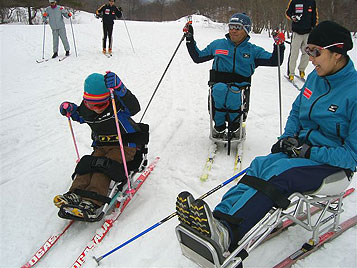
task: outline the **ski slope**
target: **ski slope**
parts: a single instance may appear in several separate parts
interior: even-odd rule
[[[0,25],[1,40],[1,96],[0,123],[1,151],[0,210],[1,216],[0,267],[18,267],[24,264],[47,239],[51,235],[65,226],[65,221],[57,217],[57,209],[52,202],[53,197],[68,190],[75,165],[76,155],[67,119],[59,114],[59,105],[64,100],[81,103],[84,79],[93,72],[104,73],[108,70],[116,72],[126,85],[139,99],[143,111],[133,118],[139,120],[158,82],[183,34],[184,19],[172,22],[126,22],[131,37],[135,53],[132,48],[123,21],[116,21],[114,27],[113,58],[106,58],[101,54],[102,23],[91,14],[81,12],[75,17],[73,26],[78,58],[75,54],[71,25],[67,23],[67,34],[71,47],[71,56],[62,62],[54,60],[39,64],[34,60],[42,58],[43,25]],[[196,198],[233,176],[234,158],[221,153],[214,164],[208,181],[202,183],[199,179],[211,144],[209,138],[209,116],[207,111],[208,75],[212,62],[197,65],[193,63],[183,41],[142,122],[150,124],[151,132],[149,147],[149,159],[153,160],[158,155],[161,159],[153,172],[100,245],[90,253],[98,257],[174,212],[177,193],[188,189]],[[279,135],[278,69],[269,67],[259,67],[253,76],[252,83],[250,111],[246,125],[247,137],[244,146],[243,167],[247,167],[255,156],[267,154]],[[176,217],[101,261],[101,267],[198,267],[182,255],[174,230],[178,222]],[[298,262],[294,267],[357,267],[357,228],[354,227],[304,260]],[[74,224],[36,267],[70,267],[99,227],[100,223],[78,223]],[[307,232],[298,227],[294,227],[256,249],[244,263],[245,267],[271,267],[303,244],[310,237]],[[201,16],[194,16],[195,39],[201,49],[215,39],[223,37],[227,30],[226,25],[214,23]],[[90,130],[88,126],[74,123],[73,127],[81,156],[91,152]],[[282,77],[282,104],[284,124],[298,91]],[[273,41],[266,33],[259,35],[251,34],[251,41],[269,51],[273,50]],[[355,214],[357,206],[357,193],[345,199],[343,220]],[[52,56],[52,36],[48,24],[45,29],[45,58]],[[230,185],[205,199],[213,209]],[[357,64],[356,39],[350,55]],[[98,267],[89,257],[83,267]],[[281,71],[282,75],[286,74],[287,49]],[[59,56],[65,55],[60,42]],[[307,74],[314,68],[310,63]],[[351,186],[356,187],[356,177]]]

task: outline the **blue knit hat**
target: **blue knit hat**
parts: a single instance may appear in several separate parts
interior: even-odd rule
[[[84,84],[84,94],[83,99],[88,102],[90,103],[94,103],[98,104],[106,102],[110,97],[110,92],[106,86],[104,80],[104,76],[101,74],[97,73],[93,73],[86,78]]]
[[[248,16],[244,13],[237,13],[233,15],[232,15],[229,21],[229,24],[232,25],[236,24],[240,24],[244,26],[244,29],[248,35],[251,30],[251,20],[249,16]]]

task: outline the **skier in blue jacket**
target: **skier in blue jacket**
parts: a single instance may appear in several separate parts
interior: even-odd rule
[[[278,48],[277,43],[280,49],[280,64],[283,60],[285,46],[283,45],[285,38],[284,33],[277,33],[274,38],[275,42],[273,53],[269,53],[261,47],[255,45],[249,42],[250,37],[249,33],[251,29],[251,20],[245,13],[236,13],[230,18],[229,25],[229,33],[222,39],[218,39],[212,42],[204,49],[200,50],[197,46],[193,36],[193,28],[191,23],[187,23],[184,29],[186,33],[186,44],[190,55],[195,63],[201,63],[214,59],[212,66],[210,82],[214,84],[212,90],[212,96],[214,104],[214,122],[213,137],[217,138],[222,137],[226,129],[226,120],[229,125],[232,124],[231,129],[233,133],[239,129],[240,119],[239,109],[242,105],[241,100],[241,89],[245,90],[245,107],[243,116],[245,121],[249,107],[249,90],[251,82],[251,77],[258,66],[278,66]],[[228,120],[226,114],[230,114]]]
[[[253,160],[244,177],[223,196],[222,200],[216,207],[213,213],[205,202],[199,199],[195,200],[190,193],[186,192],[179,193],[180,200],[186,200],[180,205],[190,212],[200,216],[188,220],[178,211],[181,222],[189,224],[203,235],[209,236],[221,246],[222,252],[228,251],[232,252],[246,233],[273,207],[286,207],[289,196],[295,192],[303,193],[317,190],[327,176],[345,170],[346,176],[351,177],[356,170],[357,164],[357,92],[356,88],[357,72],[347,53],[353,46],[351,36],[349,31],[336,23],[329,21],[324,21],[317,25],[309,35],[306,51],[315,69],[308,77],[300,93],[294,102],[283,134],[273,146],[269,155],[257,157]],[[278,193],[275,198],[267,196],[266,188]],[[262,188],[256,186],[261,183]]]

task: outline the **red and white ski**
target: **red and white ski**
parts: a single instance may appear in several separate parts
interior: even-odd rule
[[[75,221],[71,220],[60,233],[50,236],[44,244],[40,247],[29,261],[20,268],[28,268],[32,267],[38,263],[42,258],[52,247],[59,239],[70,227],[74,222]]]
[[[98,243],[100,243],[107,233],[123,211],[131,199],[129,193],[126,198],[116,205],[117,209],[114,210],[107,218],[107,219],[91,240],[90,244],[86,246],[86,247],[73,265],[72,267],[80,267],[84,263],[84,259],[87,254],[87,252],[94,248]],[[74,222],[72,219],[61,231],[56,234],[50,236],[46,241],[36,252],[31,258],[31,259],[24,264],[21,268],[27,268],[34,267],[44,256],[56,243],[63,234],[71,227]],[[156,165],[160,157],[156,157],[154,161],[143,171],[135,181],[133,189],[136,190],[131,194],[134,196]]]
[[[319,241],[318,243],[314,245],[310,245],[309,243],[305,243],[300,249],[296,251],[288,257],[286,258],[278,264],[273,267],[276,268],[286,268],[290,267],[299,260],[303,259],[304,258],[320,248],[323,244],[334,239],[350,228],[356,225],[357,223],[357,215],[345,221],[339,225],[339,229],[336,231],[330,231],[323,234],[319,237]]]
[[[89,252],[97,246],[104,238],[118,218],[132,199],[132,198],[137,192],[143,183],[144,183],[148,176],[154,168],[160,157],[156,157],[155,159],[146,169],[136,180],[132,188],[133,192],[130,198],[130,194],[126,194],[125,198],[116,204],[117,209],[114,210],[105,221],[101,227],[92,238],[82,252],[75,261],[71,267],[73,268],[77,268],[81,267],[84,263],[85,259]]]

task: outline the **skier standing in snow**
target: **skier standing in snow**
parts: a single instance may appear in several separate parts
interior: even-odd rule
[[[138,100],[125,86],[115,73],[110,72],[103,76],[102,74],[94,73],[88,76],[84,83],[84,91],[83,100],[79,106],[73,103],[67,102],[63,102],[60,106],[60,113],[64,116],[69,116],[75,121],[88,124],[92,131],[93,149],[92,157],[84,159],[83,156],[76,168],[76,175],[72,184],[68,192],[62,195],[58,195],[54,197],[54,204],[59,208],[63,205],[74,205],[74,208],[66,212],[78,217],[84,217],[83,214],[90,218],[96,216],[96,209],[103,205],[103,201],[107,196],[112,174],[114,173],[117,180],[125,182],[126,177],[122,164],[118,170],[119,163],[123,163],[119,144],[113,107],[110,104],[110,93],[109,88],[115,88],[114,93],[120,128],[123,137],[129,133],[136,133],[140,131],[139,126],[130,118],[141,110]],[[133,160],[137,150],[137,144],[123,141],[124,145],[125,158],[127,162]]]
[[[187,192],[182,192],[177,200],[181,203],[179,207],[187,209],[186,214],[178,210],[179,219],[183,224],[187,224],[196,229],[204,236],[208,236],[220,245],[222,252],[231,251],[237,248],[238,243],[249,230],[261,219],[266,215],[272,207],[286,207],[290,195],[295,192],[311,192],[317,190],[325,178],[338,172],[344,171],[347,177],[352,178],[357,166],[357,93],[356,89],[357,71],[347,53],[353,46],[350,32],[345,28],[334,22],[324,20],[313,29],[308,38],[306,52],[315,67],[314,71],[308,76],[305,84],[293,104],[286,124],[285,131],[278,141],[271,147],[271,154],[255,158],[242,179],[225,194],[212,213],[207,204],[201,199],[194,200],[193,196]],[[196,217],[188,217],[184,215],[193,215]]]
[[[109,41],[108,48],[108,53],[112,55],[112,36],[114,21],[117,17],[119,20],[122,16],[122,10],[120,6],[119,8],[114,4],[115,0],[109,0],[109,3],[103,5],[97,9],[96,13],[96,17],[98,18],[102,18],[103,26],[103,54],[106,54],[106,41],[108,36]]]
[[[300,63],[298,67],[299,72],[299,76],[303,79],[305,78],[305,70],[307,66],[309,61],[309,57],[305,51],[307,44],[308,35],[318,22],[318,12],[315,0],[290,0],[286,11],[286,15],[288,19],[292,21],[292,30],[293,32],[291,41],[290,52],[288,62],[288,68],[287,72],[290,82],[294,80],[296,64],[299,54],[300,49],[302,54],[301,53]]]
[[[186,33],[186,43],[189,54],[195,63],[201,63],[214,59],[212,66],[210,81],[214,83],[212,90],[212,96],[214,105],[213,110],[213,119],[215,124],[213,130],[213,138],[222,138],[226,128],[227,112],[229,115],[228,124],[232,123],[231,129],[234,135],[239,130],[240,124],[240,119],[239,109],[242,105],[241,100],[241,90],[245,89],[245,107],[243,117],[243,122],[246,119],[249,108],[249,98],[251,79],[255,69],[259,66],[278,66],[278,59],[277,54],[279,46],[281,54],[280,61],[282,64],[285,49],[284,42],[285,38],[283,33],[276,32],[274,49],[273,53],[269,53],[262,48],[249,42],[249,33],[251,29],[251,20],[245,13],[236,13],[230,18],[228,26],[229,32],[224,39],[218,39],[209,44],[205,49],[201,50],[198,48],[194,39],[193,28],[191,23],[187,23],[184,29]]]
[[[66,52],[65,56],[69,56],[70,48],[68,40],[66,34],[66,30],[64,22],[63,17],[69,18],[73,15],[61,6],[59,6],[55,0],[49,0],[50,6],[46,8],[44,14],[43,12],[43,17],[44,23],[47,23],[47,20],[49,20],[49,23],[52,30],[53,40],[53,54],[52,58],[56,58],[58,55],[59,36],[60,37],[63,45]]]

